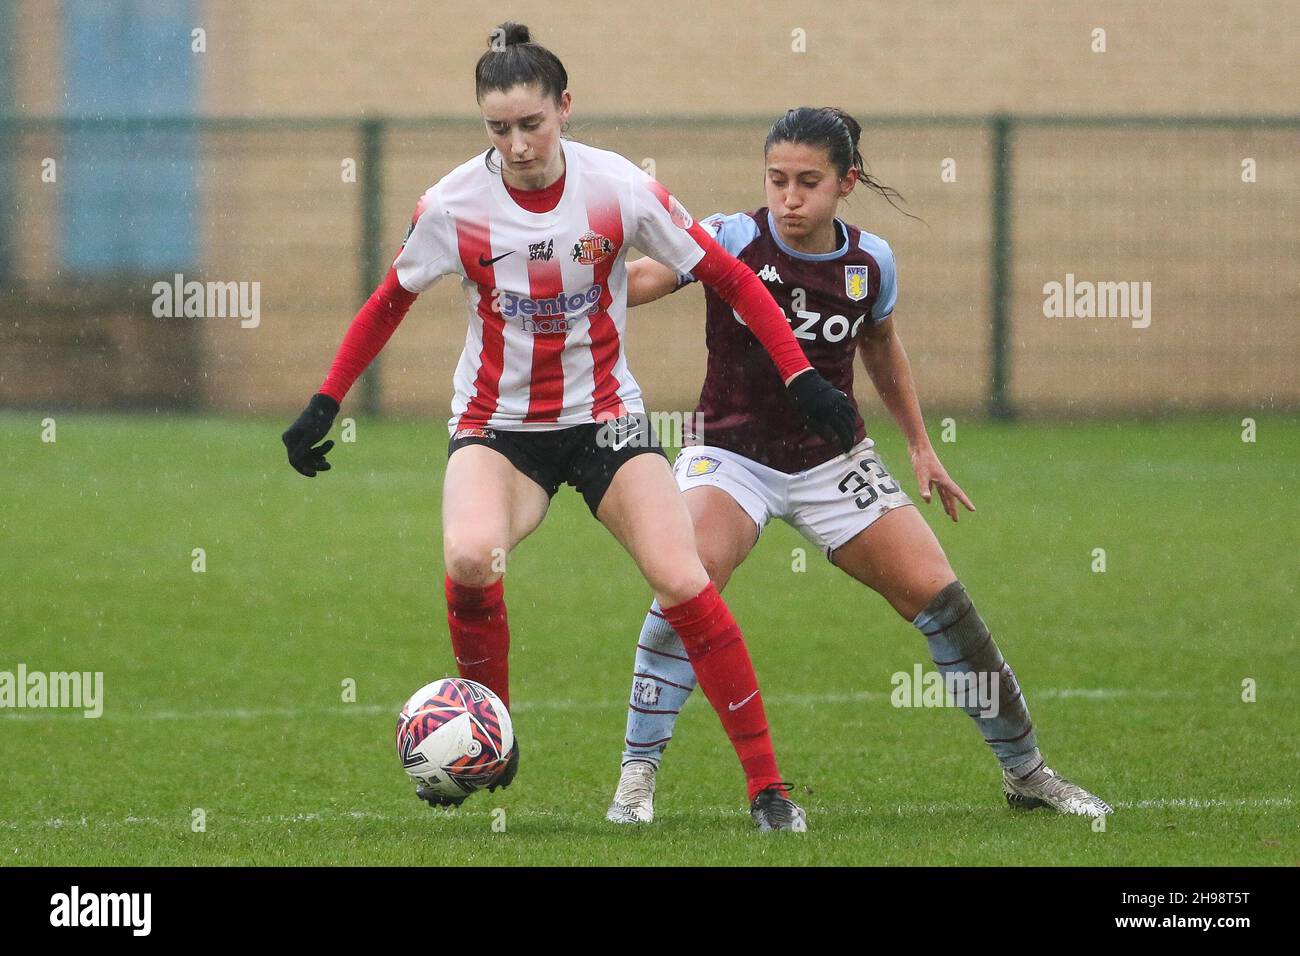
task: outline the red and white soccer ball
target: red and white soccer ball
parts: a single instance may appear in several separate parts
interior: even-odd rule
[[[406,772],[417,782],[443,796],[462,798],[489,784],[503,768],[514,743],[511,717],[501,699],[482,684],[461,678],[445,678],[427,684],[411,696],[399,713],[396,730],[397,753]]]

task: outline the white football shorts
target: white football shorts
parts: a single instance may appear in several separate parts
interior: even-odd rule
[[[732,497],[756,524],[756,538],[772,518],[782,518],[830,558],[832,553],[889,511],[913,503],[885,468],[869,437],[854,447],[851,452],[804,471],[790,474],[777,471],[730,451],[712,446],[702,445],[683,447],[675,460],[674,473],[680,490],[706,486],[717,487]]]

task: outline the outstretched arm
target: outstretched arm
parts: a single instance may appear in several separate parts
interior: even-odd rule
[[[384,280],[353,319],[337,351],[328,374],[318,391],[340,403],[356,380],[384,346],[405,316],[419,294],[406,290],[398,280],[395,269],[390,268]]]
[[[922,498],[928,504],[931,500],[933,487],[937,487],[944,510],[954,522],[958,520],[957,501],[972,512],[976,509],[964,492],[948,474],[939,460],[927,435],[907,356],[896,331],[892,315],[867,329],[859,346],[863,364],[877,392],[907,440],[910,456]]]
[[[318,472],[331,470],[326,455],[335,444],[331,441],[322,441],[330,429],[344,397],[355,381],[379,352],[400,323],[418,295],[401,286],[394,269],[390,269],[384,280],[353,319],[339,348],[326,378],[301,415],[282,435],[291,466],[307,477],[314,477]]]
[[[436,186],[425,193],[417,205],[406,240],[384,279],[353,319],[337,351],[327,376],[305,410],[282,436],[291,466],[308,478],[331,468],[325,454],[334,446],[332,441],[321,442],[331,427],[343,399],[356,380],[385,345],[420,293],[433,285],[439,277],[454,269],[455,259],[436,203]],[[423,214],[432,206],[436,211],[431,217]]]

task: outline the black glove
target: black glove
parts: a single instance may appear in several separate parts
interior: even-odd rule
[[[857,412],[855,404],[845,393],[835,387],[813,368],[797,375],[788,385],[789,392],[794,403],[816,433],[829,441],[837,443],[846,453],[852,449],[855,437]]]
[[[318,471],[325,471],[332,468],[325,456],[335,444],[332,440],[316,445],[328,432],[339,410],[339,402],[327,395],[320,393],[313,396],[305,409],[298,418],[281,436],[286,447],[290,464],[301,474],[307,477],[314,477]]]

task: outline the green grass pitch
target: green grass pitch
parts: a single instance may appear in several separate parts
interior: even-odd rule
[[[1022,682],[1048,762],[1117,806],[1103,833],[1078,818],[1009,812],[1000,795],[996,765],[967,719],[957,710],[892,708],[890,676],[927,660],[923,639],[882,602],[809,551],[805,573],[791,570],[800,536],[775,524],[726,592],[759,670],[783,772],[810,813],[808,835],[759,836],[746,815],[742,776],[713,713],[698,693],[686,708],[660,778],[657,822],[644,829],[615,828],[602,818],[616,780],[634,642],[650,595],[632,564],[570,489],[562,488],[542,529],[513,555],[506,584],[513,633],[512,690],[524,757],[515,786],[439,814],[416,800],[393,752],[395,711],[421,683],[454,671],[444,616],[439,521],[445,430],[438,422],[359,422],[356,442],[336,447],[333,472],[308,482],[289,470],[278,439],[284,421],[57,414],[57,442],[41,442],[41,413],[0,414],[0,671],[103,671],[106,702],[99,720],[66,711],[0,710],[0,861],[7,865],[210,864],[1092,864],[1297,864],[1297,546],[1300,419],[1260,414],[1256,443],[1243,443],[1239,414],[1139,423],[958,425],[958,440],[937,450],[980,509],[953,527],[933,505],[924,510]],[[886,465],[916,494],[898,433],[876,426]],[[193,548],[206,550],[206,572],[191,571]],[[1091,570],[1094,548],[1105,548],[1106,572]],[[356,681],[356,702],[343,702],[344,681]],[[1255,681],[1255,702],[1242,701],[1245,679]]]

